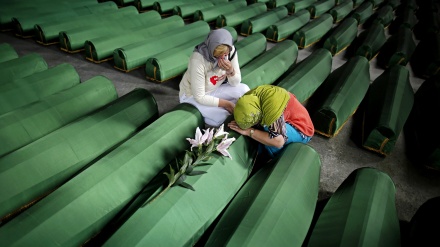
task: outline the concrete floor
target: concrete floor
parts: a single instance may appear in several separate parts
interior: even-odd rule
[[[320,199],[326,199],[333,193],[347,176],[354,170],[361,167],[373,167],[387,173],[395,183],[396,189],[396,203],[399,219],[405,222],[410,221],[417,209],[427,200],[440,195],[440,174],[426,171],[411,163],[405,155],[405,140],[403,132],[400,136],[393,152],[387,157],[380,156],[356,145],[351,138],[353,116],[345,125],[338,135],[331,138],[315,135],[309,144],[320,154],[321,160]],[[34,52],[42,55],[50,67],[64,63],[68,63],[74,66],[78,72],[83,82],[97,75],[103,75],[113,81],[120,97],[136,88],[144,88],[151,92],[157,101],[159,109],[161,115],[178,105],[178,85],[180,78],[176,78],[162,83],[153,82],[146,79],[144,69],[139,69],[126,73],[113,68],[113,61],[97,64],[87,61],[83,52],[75,53],[68,53],[61,50],[57,44],[46,46],[35,42],[32,38],[24,39],[16,36],[10,32],[2,32],[0,36],[0,43],[5,42],[11,44],[21,56]],[[384,71],[375,65],[374,58],[370,63],[370,72],[371,82]],[[411,72],[410,81],[415,93],[425,79],[415,77]],[[333,58],[333,70],[345,63],[344,53],[340,53]],[[309,49],[299,50],[298,62],[307,57],[313,51]],[[277,44],[268,43],[268,49]]]

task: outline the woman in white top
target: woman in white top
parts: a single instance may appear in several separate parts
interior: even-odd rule
[[[184,74],[179,86],[180,90],[179,95],[180,103],[189,103],[198,108],[204,118],[206,126],[219,127],[233,111],[236,102],[245,92],[249,91],[249,87],[245,84],[241,83],[241,75],[238,60],[238,55],[234,46],[232,36],[228,30],[224,29],[211,30],[205,41],[196,46],[190,58],[187,70]]]

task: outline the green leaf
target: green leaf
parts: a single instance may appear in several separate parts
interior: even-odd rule
[[[175,172],[171,165],[169,165],[170,167],[170,173],[164,172],[164,173],[168,178],[170,184],[174,182],[175,176]]]
[[[190,176],[199,175],[206,173],[208,172],[204,171],[192,170],[194,171],[192,171],[186,174]]]
[[[195,191],[195,189],[189,184],[185,182],[183,182],[179,184],[181,186],[188,189]]]

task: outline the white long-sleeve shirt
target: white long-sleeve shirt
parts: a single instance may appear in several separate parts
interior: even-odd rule
[[[208,61],[198,52],[193,52],[189,61],[187,70],[183,76],[179,86],[180,90],[179,94],[180,98],[184,94],[188,97],[193,97],[200,104],[210,106],[218,106],[219,102],[219,98],[208,95],[207,94],[218,88],[224,81],[226,78],[225,76],[222,80],[222,76],[226,75],[226,71],[219,68],[218,65],[214,70],[213,68],[214,64]],[[230,85],[235,86],[241,82],[241,75],[238,60],[238,51],[231,61],[233,67],[235,72],[234,76],[228,76],[227,78]],[[230,52],[231,55],[235,49],[233,46],[233,51]]]

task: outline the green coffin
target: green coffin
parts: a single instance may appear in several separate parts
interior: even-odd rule
[[[366,108],[363,114],[364,118],[362,126],[362,144],[364,148],[371,150],[385,156],[390,154],[394,148],[398,138],[411,111],[414,101],[414,93],[409,80],[409,72],[404,66],[398,65],[394,65],[383,72],[380,76],[376,78],[370,86],[366,99]]]
[[[387,40],[378,56],[378,64],[380,59],[383,63],[383,67],[387,68],[396,65],[401,65],[406,66],[410,60],[411,57],[414,52],[416,45],[413,39],[413,32],[409,29],[403,26],[400,26],[397,32],[394,34]]]
[[[196,128],[203,126],[203,119],[196,108],[188,104],[181,104],[162,116],[89,167],[71,179],[49,195],[7,223],[0,228],[0,246],[80,246],[101,231],[144,187],[155,176],[180,153],[190,147],[184,138],[193,136]],[[221,163],[222,168],[228,168]]]
[[[8,43],[0,43],[0,63],[4,63],[3,62],[18,58],[19,56],[14,47]]]
[[[153,9],[154,2],[158,1],[156,0],[134,0],[133,5],[136,6],[139,11],[140,12],[149,11]]]
[[[155,120],[158,116],[158,109],[155,100],[149,92],[143,89],[136,89],[110,103],[103,108],[51,133],[0,159],[0,209],[0,218],[11,216],[27,208],[60,186],[83,169],[129,138],[147,124]],[[23,182],[17,184],[18,179]]]
[[[48,69],[48,65],[42,56],[36,53],[31,53],[6,61],[0,63],[0,84],[12,82],[14,80],[25,77],[44,70]]]
[[[206,246],[301,246],[306,236],[312,221],[318,196],[319,188],[321,162],[318,153],[310,146],[300,143],[293,143],[288,145],[278,159],[266,164],[245,183],[221,216],[209,237]]]
[[[343,247],[360,246],[382,246],[386,247],[401,246],[399,221],[395,203],[395,198],[396,190],[393,182],[389,175],[374,168],[364,167],[355,170],[348,176],[329,199],[319,217],[311,233],[310,240],[306,246],[310,247],[315,246],[339,246]]]
[[[364,23],[374,14],[373,5],[371,1],[368,1],[364,2],[352,12],[351,17],[355,18],[358,22],[358,25],[360,25]]]
[[[280,7],[275,8],[263,13],[256,16],[248,19],[243,22],[240,27],[240,34],[244,36],[251,35],[249,34],[256,33],[260,33],[258,32],[264,33],[269,26],[277,22],[286,17],[287,17],[288,13],[286,8],[284,6],[280,6]]]
[[[35,73],[26,77],[17,79],[7,83],[0,84],[0,115],[41,99],[55,93],[72,87],[80,83],[80,76],[74,67],[67,63],[63,63],[43,71]]]
[[[215,27],[220,28],[225,26],[229,26],[234,27],[241,25],[245,20],[255,17],[266,12],[267,12],[267,7],[265,3],[256,3],[245,6],[247,7],[237,9],[227,13],[222,14],[217,16]]]
[[[241,68],[242,82],[248,85],[252,89],[260,85],[264,85],[271,84],[274,82],[292,66],[296,61],[298,54],[298,49],[296,43],[291,40],[285,40],[272,48],[263,53]]]
[[[439,125],[440,125],[438,117],[438,109],[440,109],[440,76],[434,76],[424,81],[415,93],[414,100],[414,104],[411,112],[404,127],[406,148],[408,156],[415,165],[433,170],[440,171],[440,131],[437,131]]]
[[[89,25],[98,25],[101,23],[106,22],[110,19],[126,15],[134,15],[138,14],[137,9],[133,6],[129,6],[114,10],[109,10],[105,12],[80,16],[63,21],[57,22],[48,22],[35,24],[34,28],[36,35],[36,41],[41,44],[48,45],[60,42],[59,41],[59,32],[81,27]]]
[[[5,1],[0,10],[0,30],[5,31],[13,30],[12,18],[16,17],[31,16],[41,16],[54,13],[68,10],[74,8],[83,6],[87,6],[98,3],[96,0],[76,0],[78,1],[62,0],[57,1],[51,0],[46,1]]]
[[[293,14],[288,16],[273,24],[268,27],[265,34],[268,41],[279,42],[284,40],[288,38],[305,25],[310,21],[310,12],[305,9],[298,11]]]
[[[353,2],[351,1],[347,1],[340,3],[341,4],[335,6],[328,11],[328,13],[332,15],[334,22],[334,23],[338,23],[341,21],[353,11]]]
[[[176,6],[192,3],[194,3],[203,2],[200,0],[167,0],[163,1],[156,1],[153,5],[153,9],[160,13],[161,15],[166,16],[172,14],[173,10]]]
[[[182,74],[186,71],[190,57],[194,51],[194,47],[202,42],[207,38],[205,34],[183,44],[165,51],[157,54],[147,59],[145,66],[146,78],[153,81],[162,82],[166,81]],[[236,39],[237,41],[238,36],[236,30],[231,27],[225,27],[231,34],[235,43]]]
[[[434,243],[438,243],[438,236],[437,227],[432,226],[437,226],[440,219],[440,214],[438,209],[440,208],[440,196],[435,196],[425,201],[417,210],[409,222],[409,226],[408,231],[409,235],[407,238],[409,242],[408,246],[428,246]]]
[[[230,132],[231,136],[238,138],[228,149],[232,159],[215,154],[205,165],[195,168],[200,171],[207,171],[204,175],[188,176],[185,182],[193,186],[195,191],[180,187],[173,187],[156,199],[143,207],[136,210],[116,231],[102,246],[149,246],[158,243],[162,246],[194,246],[202,235],[225,208],[248,178],[252,169],[257,150],[257,143],[246,137]]]
[[[377,7],[381,6],[381,4],[386,0],[368,0],[371,1],[373,4],[374,8],[379,8]]]
[[[400,0],[389,0],[385,3],[389,5],[395,10],[402,4],[402,1]]]
[[[379,23],[383,25],[384,27],[388,27],[394,19],[394,12],[393,8],[389,5],[384,5],[384,6],[377,10],[375,14],[374,15],[373,23]]]
[[[279,7],[284,6],[290,2],[292,0],[270,0],[268,1],[262,1],[267,3],[266,4],[269,9],[273,9]],[[255,0],[252,2],[263,2],[261,1]]]
[[[330,31],[333,25],[333,19],[332,15],[326,13],[311,21],[302,27],[293,34],[293,39],[296,43],[300,49],[306,48],[314,44],[320,40],[324,35]]]
[[[114,100],[118,97],[116,90],[112,82],[103,76],[97,76],[70,88],[45,97],[40,100],[16,109],[0,116],[0,137],[2,141],[0,154],[4,154],[32,142],[57,129],[64,126],[77,119],[105,105]]]
[[[129,29],[124,32],[122,32],[118,35],[103,36],[98,38],[94,38],[86,41],[84,45],[86,59],[96,63],[100,63],[113,58],[113,51],[118,48],[134,43],[153,39],[159,35],[168,32],[185,25],[184,20],[178,16],[172,16],[160,20],[156,22],[152,22],[151,25],[143,28],[137,28]]]
[[[364,98],[370,85],[369,61],[364,56],[354,56],[341,66],[334,70],[327,78],[311,98],[309,103],[313,102],[310,112],[315,129],[315,133],[328,137],[332,137],[338,134],[346,122],[354,113]]]
[[[156,11],[151,11],[139,14],[126,15],[116,19],[109,19],[108,21],[93,25],[88,25],[59,32],[59,41],[61,50],[69,52],[77,52],[83,50],[85,45],[84,45],[86,40],[102,37],[115,36],[119,35],[129,29],[141,28],[158,22],[161,18],[160,14]]]
[[[208,35],[210,28],[208,24],[204,21],[198,21],[186,25],[182,27],[174,29],[171,31],[159,35],[146,41],[137,42],[114,50],[113,55],[115,68],[127,72],[133,70],[145,65],[147,59],[154,56],[154,55],[183,44],[199,36]]]
[[[415,49],[410,61],[411,67],[416,75],[423,78],[429,78],[440,74],[440,33],[428,33],[423,39],[419,41]]]
[[[338,55],[339,53],[343,51],[354,41],[357,36],[358,32],[358,23],[356,19],[352,17],[347,17],[349,18],[344,19],[340,24],[330,31],[330,35],[326,38],[324,42],[323,47],[329,50],[332,54],[332,56]]]
[[[234,45],[238,52],[238,59],[240,67],[241,68],[248,64],[250,62],[255,58],[266,52],[267,46],[267,42],[263,34],[259,33],[255,33],[253,34],[248,36],[235,43]]]
[[[337,5],[335,0],[320,0],[315,2],[307,8],[308,10],[311,14],[311,18],[317,18],[321,16],[322,14],[326,13],[332,8]]]
[[[55,11],[42,15],[28,15],[20,16],[12,18],[12,22],[14,27],[15,34],[22,37],[31,37],[35,35],[34,26],[37,24],[49,22],[63,22],[79,16],[91,15],[92,14],[102,13],[111,10],[117,10],[117,5],[112,1],[106,1],[108,2],[96,3],[98,2],[84,6],[81,6],[60,11]]]
[[[203,20],[209,23],[214,22],[215,22],[218,16],[224,14],[235,12],[236,10],[246,8],[247,4],[247,0],[235,0],[218,6],[214,6],[195,11],[193,18],[193,21]]]
[[[403,13],[397,16],[396,17],[394,21],[398,24],[407,28],[411,30],[413,30],[416,25],[418,22],[418,20],[416,14],[414,10],[409,8],[407,8],[403,10]]]
[[[308,10],[309,7],[317,1],[315,0],[290,0],[285,6],[287,7],[289,14],[293,14],[298,12],[301,10]]]
[[[371,60],[377,56],[380,50],[386,41],[385,30],[383,25],[379,23],[373,23],[369,28],[359,35],[359,44],[355,51],[355,55],[363,56],[369,60]]]
[[[212,1],[202,1],[200,2],[199,2],[183,4],[179,6],[175,6],[172,11],[174,15],[178,15],[185,19],[191,20],[193,18],[194,14],[197,10],[199,10],[211,7],[215,5]],[[223,2],[227,2],[229,1],[225,1]]]
[[[293,69],[287,72],[283,75],[282,79],[279,80],[277,85],[285,89],[295,95],[300,102],[303,103],[310,98],[325,80],[332,70],[332,56],[330,52],[323,48],[319,48],[311,53],[311,54],[299,63],[294,66]]]
[[[357,8],[358,7],[366,1],[366,0],[353,0],[353,4],[354,8]],[[388,2],[394,1],[395,0],[389,0]],[[395,1],[400,1],[401,0],[397,0]],[[369,1],[367,0],[368,1],[366,2],[371,2]]]

